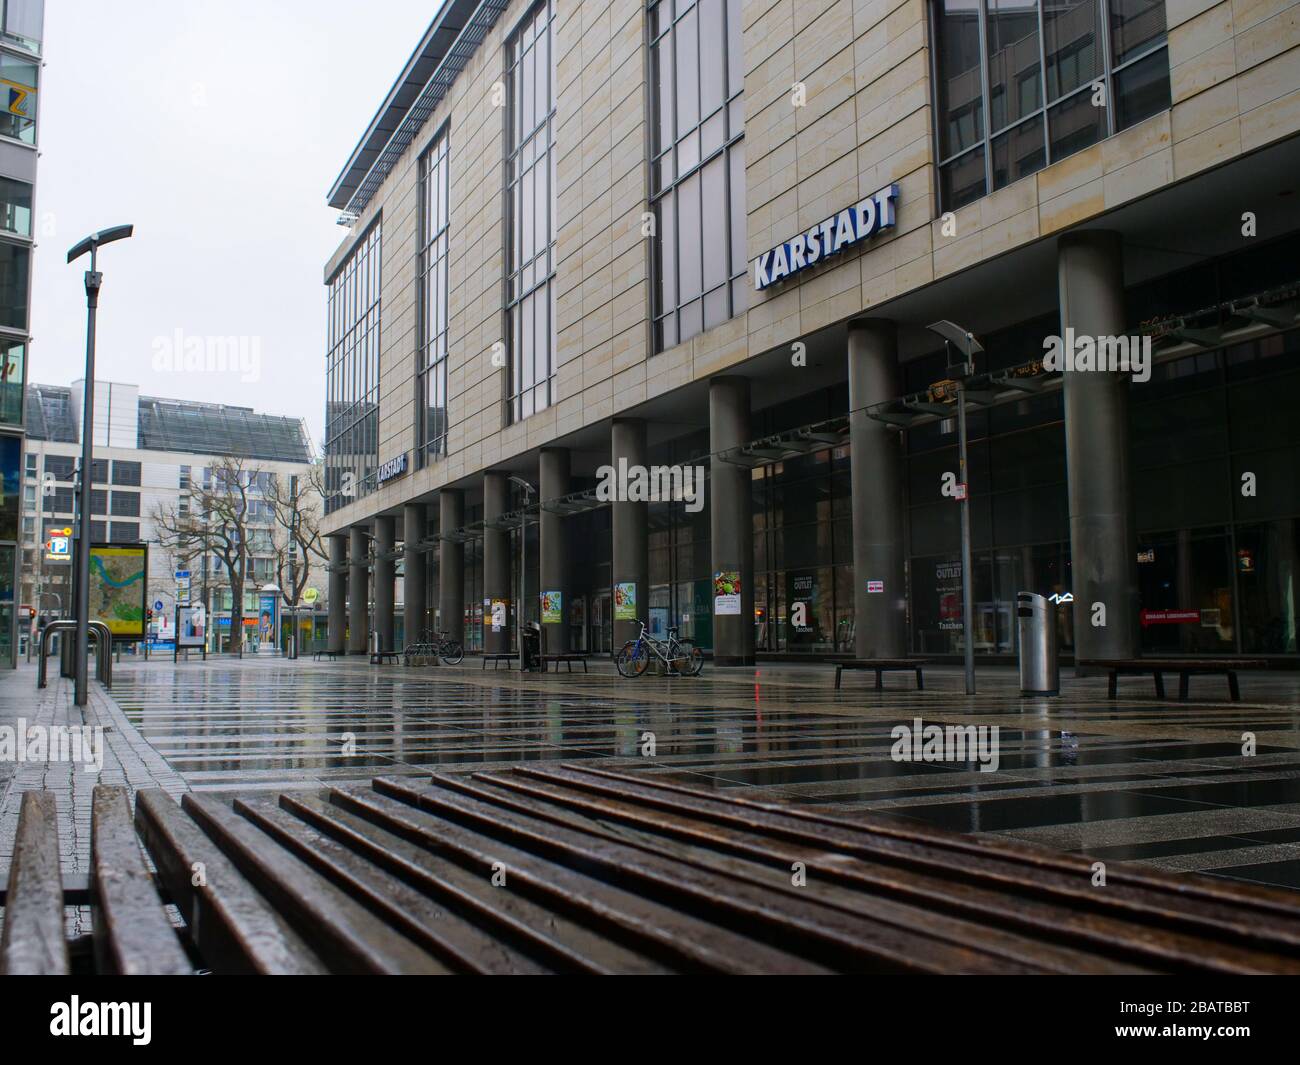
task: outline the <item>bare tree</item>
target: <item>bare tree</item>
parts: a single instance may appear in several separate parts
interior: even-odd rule
[[[310,580],[313,556],[324,562],[327,558],[319,528],[323,490],[321,468],[318,463],[307,473],[284,479],[274,478],[265,495],[271,507],[275,525],[274,548],[276,579],[287,607],[295,610]]]
[[[238,655],[243,641],[244,586],[252,547],[254,510],[251,505],[254,487],[263,471],[239,457],[223,457],[212,468],[202,487],[191,487],[190,509],[183,515],[174,504],[161,504],[155,507],[152,518],[157,528],[161,546],[179,561],[188,562],[202,555],[204,567],[211,555],[221,560],[231,592],[231,630],[229,653]]]

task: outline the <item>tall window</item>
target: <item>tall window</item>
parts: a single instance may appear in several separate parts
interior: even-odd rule
[[[666,349],[745,310],[748,300],[743,132],[743,66],[741,0],[676,0],[656,0],[650,8],[654,121],[652,179],[656,225],[655,248],[655,351]]]
[[[0,53],[0,91],[3,91],[6,106],[0,109],[0,135],[11,137],[28,144],[36,144],[36,113],[38,64],[12,56],[6,53]]]
[[[1049,5],[1037,0],[931,0],[936,54],[936,95],[941,211],[954,210],[1171,106],[1164,0],[1059,0]]]
[[[545,0],[537,5],[511,37],[507,49],[510,112],[507,122],[508,306],[509,318],[511,418],[518,422],[553,403],[555,336],[553,281],[555,266],[555,142],[554,68],[551,45],[552,0]]]
[[[448,368],[447,364],[448,288],[448,145],[445,130],[420,157],[418,284],[417,461],[421,466],[431,459],[446,454]]]
[[[325,435],[325,460],[326,510],[328,514],[374,489],[377,464],[381,256],[381,228],[377,220],[356,244],[349,257],[329,281],[328,315],[327,400]]]

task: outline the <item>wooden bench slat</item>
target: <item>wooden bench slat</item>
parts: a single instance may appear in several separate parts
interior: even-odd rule
[[[54,793],[29,791],[23,794],[7,889],[3,933],[0,943],[0,975],[66,975],[71,969],[64,925],[64,903],[58,841],[58,821]]]
[[[760,891],[774,893],[778,906],[802,906],[810,903],[848,913],[869,925],[888,926],[914,936],[902,961],[906,967],[927,971],[998,971],[1132,973],[1149,971],[1077,949],[1057,945],[978,922],[846,887],[821,874],[818,851],[780,842],[757,833],[724,828],[677,814],[669,816],[639,804],[605,799],[595,801],[582,792],[505,772],[484,772],[469,778],[447,778],[446,785],[550,820],[570,828],[693,865],[722,876],[733,877]],[[979,967],[932,949],[934,941],[965,945],[987,958]],[[791,883],[791,869],[798,860],[808,865],[809,880],[798,888]],[[611,820],[619,825],[617,832],[607,826]],[[860,960],[845,968],[862,968]]]
[[[94,905],[94,948],[99,969],[124,975],[171,975],[192,974],[194,970],[165,911],[134,832],[127,791],[124,787],[97,785],[92,796],[91,862]]]
[[[641,895],[724,926],[750,928],[763,942],[789,950],[834,969],[894,972],[1042,972],[1041,966],[1026,967],[993,957],[963,942],[937,939],[918,928],[904,929],[816,903],[805,895],[764,888],[710,869],[699,862],[689,863],[631,846],[603,834],[596,836],[540,820],[531,809],[528,814],[493,804],[435,774],[433,786],[421,791],[422,805],[471,822],[522,847],[570,867],[601,871]],[[789,871],[782,878],[789,884]]]
[[[190,933],[207,967],[221,973],[296,974],[319,974],[327,971],[324,963],[286,921],[262,897],[171,796],[156,788],[137,793],[135,826],[158,871],[158,877],[185,918]],[[200,869],[205,883],[195,886],[194,879]]]
[[[286,851],[231,808],[213,798],[191,794],[184,795],[183,807],[260,892],[281,911],[333,971],[347,973],[446,973],[447,967],[413,944]]]
[[[421,807],[421,792],[396,779],[378,778],[373,783],[377,794],[364,796],[350,791],[346,796],[349,807],[399,826],[402,834],[415,835],[426,847],[483,870],[485,880],[494,864],[503,862],[509,883],[552,908],[557,907],[619,939],[645,944],[642,949],[673,958],[676,966],[692,971],[822,973],[825,967],[699,919],[576,870],[549,861],[495,837],[447,819]]]
[[[831,874],[855,880],[874,890],[886,890],[991,920],[1048,933],[1070,934],[1098,950],[1118,941],[1167,962],[1194,963],[1229,972],[1255,971],[1271,963],[1260,952],[1271,950],[1295,954],[1300,943],[1300,911],[1292,901],[1289,921],[1166,890],[1162,892],[1125,883],[1120,863],[1108,863],[1108,887],[1091,888],[1090,860],[1079,857],[1070,872],[1039,865],[1029,872],[977,840],[946,833],[969,844],[957,855],[907,837],[904,833],[880,834],[848,820],[818,818],[819,825],[800,824],[804,811],[788,811],[742,799],[717,799],[699,789],[568,765],[565,778],[607,777],[605,788],[653,801],[666,810],[686,810],[727,823],[753,826],[766,833],[875,863],[862,869],[836,862]],[[516,771],[532,777],[557,775],[557,770],[522,766]],[[1215,941],[1213,958],[1203,959],[1207,938]],[[1283,971],[1300,971],[1299,959],[1283,963]],[[1007,906],[1006,891],[1016,894],[1015,907]],[[654,796],[654,790],[676,794]],[[1233,946],[1244,938],[1248,947]]]
[[[355,899],[362,902],[395,927],[461,972],[535,974],[547,971],[535,962],[485,935],[414,888],[387,875],[365,857],[292,815],[293,806],[286,804],[283,810],[271,799],[239,800],[234,803],[236,810]]]
[[[307,822],[341,840],[379,866],[420,888],[426,895],[445,902],[494,935],[538,957],[557,971],[589,974],[626,973],[648,974],[669,972],[663,964],[595,934],[562,914],[551,911],[515,892],[502,892],[478,871],[467,870],[345,808],[347,789],[333,789],[327,801],[311,795],[282,795],[281,804]]]

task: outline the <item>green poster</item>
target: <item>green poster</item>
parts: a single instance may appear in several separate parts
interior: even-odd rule
[[[636,582],[626,582],[616,584],[614,590],[614,621],[634,621],[638,619],[636,601]]]
[[[541,617],[542,624],[561,624],[563,620],[562,603],[562,593],[558,591],[548,591],[542,593]]]

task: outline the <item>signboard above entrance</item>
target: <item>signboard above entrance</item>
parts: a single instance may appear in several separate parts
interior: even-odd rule
[[[754,263],[754,288],[761,290],[818,263],[895,225],[895,201],[898,195],[898,185],[891,184],[874,194],[814,225],[809,229],[759,256]]]

